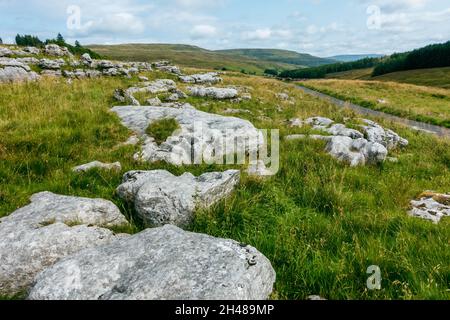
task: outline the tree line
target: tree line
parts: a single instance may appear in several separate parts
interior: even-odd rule
[[[444,67],[450,66],[450,41],[442,44],[435,44],[431,45],[405,53],[394,54],[378,63],[375,68],[372,75],[377,76],[393,72],[418,69]]]
[[[27,35],[23,35],[17,34],[15,38],[16,44],[20,46],[31,46],[41,48],[48,44],[56,44],[63,47],[67,47],[69,51],[73,54],[77,55],[81,55],[87,53],[94,59],[101,59],[101,56],[95,52],[87,48],[82,46],[79,41],[75,41],[75,45],[71,45],[66,42],[63,36],[59,33],[56,38],[52,39],[48,39],[42,42],[37,36]]]
[[[361,69],[374,67],[380,60],[380,58],[365,58],[360,60],[351,62],[346,62],[330,64],[321,66],[301,69],[288,70],[281,72],[279,76],[283,78],[306,79],[325,78],[327,74],[347,71],[357,69]]]
[[[279,76],[283,78],[302,79],[310,79],[325,78],[327,74],[348,71],[357,69],[374,68],[372,75],[373,77],[394,72],[418,69],[444,67],[450,66],[450,41],[444,43],[430,45],[410,52],[400,53],[396,53],[384,58],[367,58],[352,62],[330,64],[317,67],[307,68],[302,69],[288,70],[281,72]]]

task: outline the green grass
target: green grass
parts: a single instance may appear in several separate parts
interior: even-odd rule
[[[351,168],[336,161],[324,152],[324,141],[281,142],[281,170],[276,176],[266,179],[251,178],[243,174],[241,183],[234,194],[209,210],[198,212],[190,230],[232,239],[252,245],[268,257],[276,271],[277,277],[273,299],[302,299],[311,294],[319,294],[329,299],[450,299],[449,286],[450,281],[449,218],[436,225],[407,215],[409,201],[425,190],[450,191],[450,142],[380,121],[384,125],[397,131],[411,142],[407,149],[393,152],[400,162],[374,166]],[[46,190],[61,194],[101,198],[113,201],[132,222],[136,231],[143,228],[132,209],[117,197],[114,190],[121,182],[122,174],[130,170],[165,169],[179,175],[188,170],[194,174],[227,169],[223,166],[207,165],[180,168],[161,163],[149,164],[135,162],[132,155],[138,150],[135,146],[116,147],[131,135],[110,110],[114,88],[129,86],[133,80],[112,78],[75,81],[70,85],[63,80],[45,80],[35,83],[0,86],[0,205],[0,216],[4,216],[29,202],[29,197],[34,193]],[[347,117],[354,118],[355,114],[304,94],[291,86],[274,80],[230,74],[224,77],[224,83],[250,87],[253,99],[239,104],[192,97],[187,100],[203,111],[222,114],[229,107],[251,110],[239,116],[252,121],[257,127],[281,129],[281,136],[304,132],[305,128],[288,128],[284,122],[289,118],[322,115],[340,121]],[[71,167],[93,160],[108,162],[121,161],[123,168],[122,172],[94,170],[83,174],[74,174]],[[372,292],[366,289],[367,269],[371,264],[380,266],[383,279],[381,291]],[[276,93],[286,91],[296,102],[279,102]],[[148,72],[150,78],[158,76]]]
[[[335,97],[342,100],[349,101],[367,108],[381,111],[409,119],[450,128],[450,90],[390,82],[347,80],[334,80],[314,80],[303,82],[304,86],[324,93]],[[384,99],[384,103],[379,101]]]
[[[291,64],[275,61],[269,61],[245,56],[212,51],[189,45],[167,44],[125,44],[121,45],[92,45],[88,47],[102,55],[113,59],[129,61],[141,61],[154,62],[160,60],[169,60],[175,64],[187,67],[204,68],[220,70],[224,69],[239,72],[243,70],[247,73],[253,73],[262,75],[266,69],[272,69],[281,70],[298,68],[298,66]]]
[[[146,130],[146,134],[155,139],[155,141],[158,145],[166,141],[176,130],[180,129],[178,122],[174,119],[163,119],[154,122],[150,124]]]
[[[371,79],[371,75],[373,71],[373,68],[367,68],[365,69],[358,69],[347,71],[327,74],[326,77],[328,79],[333,79],[352,80],[369,80]]]
[[[439,68],[425,69],[396,72],[372,78],[373,80],[382,81],[388,81],[404,83],[412,84],[422,86],[440,87],[441,88],[450,89],[450,67],[445,68]]]

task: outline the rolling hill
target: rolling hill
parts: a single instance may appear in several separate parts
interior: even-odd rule
[[[244,56],[249,58],[293,65],[297,66],[310,67],[324,65],[329,64],[337,62],[332,59],[322,58],[316,57],[309,54],[300,53],[293,51],[274,49],[232,49],[230,50],[220,50],[215,52],[226,54],[232,56]]]
[[[150,62],[158,60],[169,60],[176,64],[187,67],[207,68],[220,70],[224,69],[234,71],[244,71],[248,73],[263,74],[266,69],[284,70],[294,69],[299,67],[299,65],[289,63],[287,59],[282,58],[269,60],[258,57],[245,56],[237,53],[207,50],[196,46],[175,44],[122,44],[120,45],[88,45],[89,48],[108,58],[127,61],[133,60]],[[304,55],[309,59],[305,59],[302,63],[316,63],[322,59]],[[295,61],[300,63],[300,59]]]

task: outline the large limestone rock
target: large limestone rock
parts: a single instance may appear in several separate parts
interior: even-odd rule
[[[369,142],[365,139],[362,138],[353,140],[349,137],[341,136],[334,136],[330,138],[326,147],[326,151],[331,155],[337,159],[348,163],[352,166],[381,163],[385,161],[388,153],[387,149],[381,144],[374,142]]]
[[[208,84],[215,84],[221,82],[222,82],[222,80],[219,76],[219,74],[214,72],[209,72],[211,73],[198,74],[182,76],[179,77],[180,80],[185,83]]]
[[[207,87],[201,86],[196,86],[192,87],[189,87],[188,90],[190,94],[190,95],[200,97],[207,97],[215,99],[232,99],[237,97],[238,96],[238,92],[236,89],[226,88]]]
[[[209,163],[220,159],[229,154],[244,154],[250,150],[258,150],[258,146],[264,143],[263,135],[248,121],[233,117],[228,117],[199,111],[188,104],[178,107],[164,107],[148,106],[137,107],[131,106],[117,107],[111,108],[122,120],[124,125],[142,137],[145,141],[141,151],[134,156],[138,160],[153,162],[164,161],[176,165],[188,165],[194,162],[203,160]],[[146,129],[155,121],[174,118],[181,127],[167,141],[158,146],[152,138],[146,135]],[[237,145],[233,150],[225,148]],[[237,141],[247,141],[246,144],[235,142]],[[214,147],[218,145],[224,148]],[[202,159],[198,159],[199,155]]]
[[[362,126],[368,141],[375,142],[379,143],[383,145],[389,150],[391,150],[400,147],[406,147],[409,142],[405,139],[401,137],[396,133],[389,129],[385,129],[378,124],[370,120],[364,119],[363,120],[367,126]]]
[[[57,70],[64,66],[67,63],[62,59],[41,59],[39,65],[41,68],[46,69]]]
[[[24,69],[20,67],[3,67],[5,68],[0,68],[0,83],[5,82],[14,82],[31,81],[38,80],[40,76],[36,73],[32,71],[27,71]]]
[[[36,274],[55,263],[60,259],[83,249],[109,243],[117,238],[112,231],[104,228],[127,225],[128,223],[117,207],[109,201],[98,199],[90,199],[56,195],[48,192],[35,194],[31,198],[31,204],[16,211],[0,220],[0,295],[13,295],[27,289],[31,284]]]
[[[124,175],[123,184],[118,187],[117,192],[121,198],[133,204],[136,211],[145,222],[153,226],[161,226],[167,224],[171,224],[183,227],[189,224],[193,220],[194,213],[197,208],[207,208],[231,194],[231,193],[239,182],[240,178],[240,172],[235,170],[223,172],[207,173],[195,178],[191,173],[186,173],[178,177],[171,174],[170,172],[162,170],[156,170],[154,171],[131,171]]]
[[[429,220],[437,224],[445,217],[450,217],[450,194],[442,194],[431,192],[426,192],[419,196],[418,200],[411,201],[411,205],[412,209],[408,212],[411,216]]]
[[[30,46],[24,48],[24,51],[32,55],[39,55],[41,52],[42,51],[38,48]]]
[[[159,61],[154,63],[155,68],[160,71],[170,73],[177,75],[181,75],[182,73],[179,67],[177,66],[171,65],[169,61]]]
[[[46,44],[44,51],[46,55],[52,56],[63,57],[65,56],[72,57],[72,55],[66,47],[60,47],[59,45],[55,44],[48,44],[47,46]]]
[[[150,229],[125,239],[100,247],[88,249],[62,260],[39,275],[29,295],[29,299],[42,300],[261,300],[268,299],[272,291],[275,280],[275,273],[268,259],[254,248],[231,240],[216,238],[206,235],[186,232],[174,226],[168,225],[160,228]]]
[[[0,47],[0,57],[9,57],[13,55],[13,51],[8,48],[4,47]]]
[[[333,120],[322,117],[313,117],[303,120],[297,118],[289,120],[290,126],[295,127],[301,127],[305,125],[309,125],[315,130],[320,130],[330,134],[330,136],[314,135],[308,137],[318,140],[324,140],[328,142],[326,151],[339,160],[347,162],[352,166],[381,163],[387,159],[388,151],[397,147],[405,147],[409,142],[391,130],[385,129],[376,123],[366,119],[361,120],[367,125],[360,126],[363,132],[347,127],[343,124],[335,124]],[[285,137],[288,140],[306,139],[307,135],[299,135],[292,135]]]

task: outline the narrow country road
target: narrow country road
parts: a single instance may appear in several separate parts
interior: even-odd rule
[[[308,94],[321,99],[326,100],[335,105],[339,107],[347,107],[363,115],[367,115],[379,117],[397,122],[407,126],[412,129],[429,133],[434,134],[440,137],[446,137],[450,138],[450,129],[434,125],[403,118],[379,111],[374,110],[370,109],[345,101],[338,99],[328,95],[296,84],[295,86],[302,91]]]

